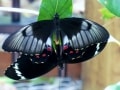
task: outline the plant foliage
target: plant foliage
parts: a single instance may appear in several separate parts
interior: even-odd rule
[[[56,13],[61,17],[59,18],[71,17],[72,15],[72,0],[42,0],[40,7],[38,19],[38,21],[41,20],[49,20],[54,18],[52,17],[54,17]]]

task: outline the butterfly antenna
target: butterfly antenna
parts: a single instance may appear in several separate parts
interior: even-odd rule
[[[113,42],[120,46],[120,41],[115,38],[111,35],[110,34],[110,38],[108,40],[109,44],[111,42]]]

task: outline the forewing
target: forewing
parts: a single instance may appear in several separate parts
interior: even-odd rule
[[[63,37],[63,51],[64,57],[67,62],[74,63],[81,62],[89,59],[100,53],[104,48],[106,44],[109,37],[109,34],[105,28],[94,22],[81,18],[68,18],[61,20],[61,28],[66,35],[61,36]]]
[[[50,37],[51,33],[53,30],[53,24],[52,20],[43,20],[45,21],[41,21],[30,24],[24,27],[18,31],[14,33],[8,37],[3,45],[3,49],[6,51],[13,52],[20,52],[30,54],[37,54],[41,53],[44,49],[45,48],[49,46],[51,47],[51,42]]]
[[[57,66],[57,61],[55,55],[51,55],[48,60],[49,61],[44,63],[38,64],[34,63],[30,60],[30,56],[25,55],[21,55],[21,57],[16,60],[18,61],[14,62],[10,67],[9,66],[5,72],[5,75],[12,79],[17,80],[22,80],[35,78],[47,73],[55,67]]]

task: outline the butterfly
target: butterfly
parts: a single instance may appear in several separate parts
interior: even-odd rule
[[[10,35],[6,40],[3,45],[3,49],[6,51],[11,52],[18,52],[20,55],[18,59],[11,65],[7,69],[5,72],[5,75],[13,79],[18,80],[30,79],[35,78],[44,74],[48,72],[57,66],[58,66],[62,67],[64,63],[77,63],[85,61],[90,59],[98,54],[103,50],[107,43],[109,37],[109,33],[108,32],[105,28],[98,24],[92,21],[87,19],[74,17],[59,19],[59,15],[55,15],[55,17],[51,20],[43,20],[29,24],[16,32]]]

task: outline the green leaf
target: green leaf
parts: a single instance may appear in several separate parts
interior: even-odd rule
[[[120,84],[119,83],[115,83],[115,84],[110,85],[105,88],[105,90],[120,90]]]
[[[60,17],[61,18],[71,17],[72,15],[72,0],[42,0],[42,3],[41,3],[39,12],[38,21],[43,20],[48,20],[53,19],[54,15],[55,17],[56,12]]]
[[[101,4],[107,8],[110,12],[119,17],[120,17],[120,0],[98,0]]]
[[[38,78],[31,79],[30,81],[33,85],[34,84],[47,83],[53,83],[55,79],[55,78],[42,77],[38,77]]]
[[[0,82],[10,83],[11,84],[15,82],[16,81],[9,78],[4,76],[5,77],[0,77]]]
[[[102,8],[101,10],[100,8],[101,15],[102,13],[102,18],[106,20],[110,19],[116,16],[110,12],[107,8]]]

